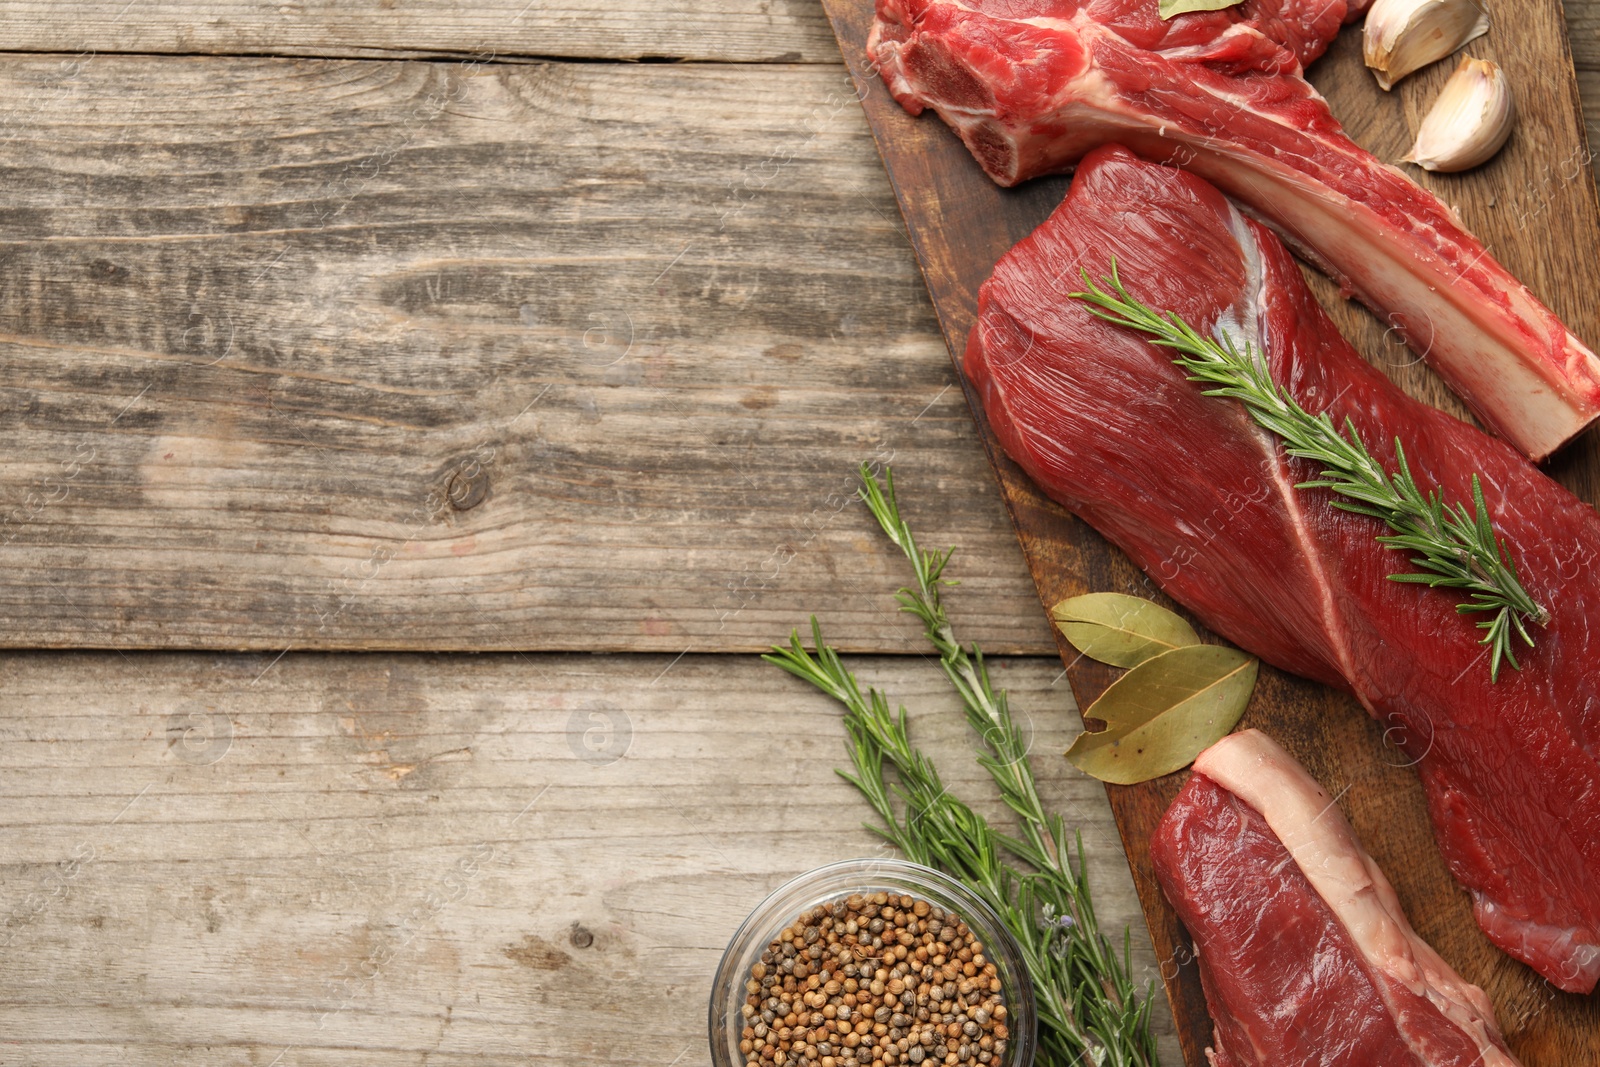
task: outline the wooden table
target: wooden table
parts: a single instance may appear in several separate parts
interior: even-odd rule
[[[9,49],[0,65],[0,353],[7,460],[0,477],[0,732],[0,1065],[704,1064],[708,978],[732,929],[767,889],[808,866],[877,850],[851,789],[832,775],[844,753],[834,708],[751,655],[817,613],[863,674],[906,703],[954,789],[987,798],[955,705],[891,597],[905,570],[850,494],[857,463],[894,461],[910,521],[929,543],[959,546],[951,610],[1030,720],[1046,792],[1084,835],[1107,929],[1135,923],[1136,968],[1157,974],[1101,788],[1058,760],[1077,722],[1037,600],[973,434],[888,188],[820,7],[810,0],[255,3],[250,0],[91,0],[71,5],[0,0]],[[1600,1],[1568,11],[1592,126],[1600,117]]]

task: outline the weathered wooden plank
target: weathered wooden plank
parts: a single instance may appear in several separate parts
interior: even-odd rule
[[[1576,76],[1583,102],[1583,111],[1588,140],[1591,145],[1600,144],[1600,70],[1589,70],[1579,69]]]
[[[416,55],[486,55],[624,59],[663,58],[713,61],[838,63],[837,49],[818,0],[703,0],[656,4],[643,0],[497,0],[364,0],[286,5],[265,0],[139,0],[136,7],[119,0],[81,0],[68,6],[35,0],[5,0],[0,3],[0,22],[7,26],[6,50],[76,54],[129,52],[397,57]],[[1595,0],[1567,0],[1565,7],[1578,69],[1600,69],[1600,4]]]
[[[1581,72],[1600,70],[1600,3],[1595,0],[1564,0],[1564,9],[1575,67]]]
[[[75,53],[249,54],[393,57],[419,55],[479,55],[629,59],[654,58],[716,61],[838,63],[838,52],[819,5],[812,0],[562,0],[317,0],[287,4],[262,0],[89,0],[64,5],[32,0],[5,0],[0,6],[6,50]]]
[[[911,514],[931,543],[963,545],[956,603],[970,635],[995,652],[1048,650],[1050,637],[990,481],[855,97],[842,71],[803,67],[515,65],[99,57],[71,68],[38,56],[0,61],[0,98],[17,101],[0,147],[0,175],[11,192],[0,212],[0,426],[8,445],[0,480],[0,643],[14,645],[715,650],[762,648],[816,611],[834,620],[833,638],[847,647],[893,651],[917,646],[916,628],[888,608],[904,567],[851,498],[856,465],[894,457],[908,481]]]
[[[0,658],[8,714],[0,722],[0,997],[6,1020],[0,1063],[50,1065],[325,1064],[705,1064],[705,996],[720,953],[742,916],[773,886],[810,866],[879,851],[861,824],[867,807],[832,771],[845,757],[834,705],[754,657],[488,655],[484,657],[29,653]],[[1134,925],[1136,968],[1143,978],[1157,970],[1102,791],[1058,757],[1077,729],[1070,697],[1054,660],[996,660],[993,667],[1034,730],[1033,758],[1049,803],[1082,829],[1105,929]],[[954,789],[993,817],[1001,811],[974,761],[964,720],[937,668],[917,658],[865,658],[854,665],[913,709],[915,731]]]

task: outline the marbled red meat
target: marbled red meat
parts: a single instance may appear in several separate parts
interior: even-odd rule
[[[1255,730],[1224,738],[1196,760],[1195,772],[1156,828],[1150,848],[1155,871],[1164,892],[1192,937],[1215,1035],[1208,1057],[1218,1067],[1514,1067],[1485,994],[1455,973],[1412,929],[1386,876],[1363,850],[1334,801],[1283,749]]]
[[[1327,47],[1342,23],[1368,6],[1343,0],[1253,0],[1223,11],[1159,19],[1156,0],[879,0],[869,50],[888,87],[911,114],[931,107],[956,130],[988,173],[1003,186],[1072,167],[1090,148],[1118,142],[1153,160],[1179,164],[1217,184],[1396,328],[1490,426],[1537,460],[1547,456],[1600,416],[1600,360],[1498,262],[1438,199],[1352,142],[1300,70]]]
[[[1600,516],[1501,442],[1407,396],[1357,356],[1312,297],[1293,258],[1276,238],[1200,178],[1108,146],[1086,157],[1058,211],[1002,259],[983,288],[965,362],[1003,447],[1047,493],[1098,529],[1217,633],[1282,668],[1350,691],[1405,743],[1426,789],[1437,840],[1453,873],[1472,893],[1477,921],[1494,942],[1568,991],[1591,991],[1600,975],[1600,603]],[[1076,299],[1080,267],[1103,276],[1113,257],[1132,296],[1178,314],[1202,332],[1220,329],[1263,354],[1272,374],[1306,409],[1352,423],[1380,459],[1399,436],[1421,484],[1466,501],[1477,471],[1499,531],[1513,548],[1527,590],[1553,614],[1517,670],[1505,669],[1493,684],[1475,618],[1456,613],[1459,593],[1388,581],[1408,561],[1375,541],[1382,524],[1334,508],[1326,491],[1294,489],[1319,473],[1304,461],[1290,460],[1238,403],[1208,397],[1143,336],[1097,319]]]

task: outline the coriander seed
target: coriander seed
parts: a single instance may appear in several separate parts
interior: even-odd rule
[[[1000,977],[973,931],[958,916],[910,895],[880,893],[847,895],[802,912],[770,944],[748,974],[739,1051],[746,1067],[887,1067],[904,1064],[1002,1064],[1008,1041]]]

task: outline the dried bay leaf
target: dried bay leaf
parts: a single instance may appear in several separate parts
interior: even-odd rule
[[[1051,615],[1056,625],[1071,644],[1086,656],[1117,667],[1132,668],[1154,657],[1180,647],[1200,645],[1199,637],[1188,623],[1178,615],[1148,600],[1116,593],[1093,593],[1063,601],[1052,608]]]
[[[1231,731],[1247,706],[1256,681],[1259,661],[1231,647],[1211,645],[1195,645],[1174,649],[1146,661],[1116,681],[1084,714],[1085,718],[1102,720],[1108,725],[1104,731],[1080,735],[1065,755],[1075,766],[1101,781],[1128,785],[1150,780],[1186,767],[1204,749]]]
[[[1243,0],[1160,0],[1159,9],[1159,17],[1164,20],[1170,19],[1178,15],[1193,12],[1207,12],[1225,9],[1240,4]]]

